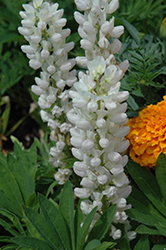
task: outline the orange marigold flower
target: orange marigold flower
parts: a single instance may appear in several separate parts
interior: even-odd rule
[[[160,102],[155,105],[150,105],[145,108],[139,112],[139,116],[133,118],[129,120],[128,126],[130,127],[130,131],[128,135],[127,134],[127,138],[130,142],[130,156],[133,160],[141,165],[146,167],[155,168],[157,158],[162,151],[166,155],[166,96],[163,97],[164,100]]]

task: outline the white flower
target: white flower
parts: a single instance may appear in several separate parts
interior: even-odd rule
[[[75,188],[74,191],[75,195],[81,199],[88,198],[89,197],[89,193],[86,189],[82,188]]]

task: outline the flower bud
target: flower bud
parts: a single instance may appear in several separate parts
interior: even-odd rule
[[[82,146],[83,141],[82,140],[80,137],[71,137],[70,141],[73,146],[77,148],[81,148]]]
[[[81,149],[73,148],[71,150],[74,157],[80,160],[83,160],[83,153]]]
[[[120,142],[119,146],[116,148],[116,151],[120,153],[125,152],[129,146],[129,140],[125,140],[125,141]]]
[[[32,28],[34,26],[34,22],[28,19],[23,20],[21,22],[22,26],[28,28]]]
[[[118,162],[122,159],[122,157],[119,153],[115,152],[110,152],[107,156],[110,161],[113,162],[117,163]]]
[[[90,122],[84,119],[80,119],[76,121],[76,126],[81,129],[85,130],[89,128],[90,128]]]
[[[111,31],[110,34],[112,37],[119,38],[124,32],[124,27],[122,26],[118,26],[114,27]]]
[[[86,189],[80,188],[75,188],[74,191],[75,195],[81,199],[88,198],[89,196],[88,191],[87,193]]]
[[[62,39],[62,37],[60,33],[55,33],[51,38],[52,41],[56,43],[60,42]]]
[[[86,21],[83,23],[83,30],[87,33],[89,34],[94,32],[94,27],[93,26],[90,22]]]
[[[96,111],[98,107],[97,103],[90,101],[87,105],[87,107],[88,111],[93,112],[95,112]]]
[[[116,10],[119,6],[119,0],[112,0],[109,4],[106,10],[107,13],[110,14],[111,14],[116,11]]]
[[[80,185],[81,185],[86,188],[92,188],[94,186],[94,182],[89,179],[90,178],[85,177],[81,180]]]
[[[62,79],[60,79],[60,80],[56,82],[57,87],[61,89],[63,89],[65,86],[65,81]]]
[[[110,32],[111,28],[110,22],[107,21],[105,22],[101,25],[101,31],[106,34]]]
[[[112,234],[112,238],[115,240],[119,239],[121,236],[121,231],[122,230],[119,229],[115,230],[116,231]]]
[[[81,43],[81,48],[85,49],[86,50],[91,50],[93,46],[93,43],[86,39],[82,39],[80,43]]]
[[[129,67],[129,61],[128,60],[124,60],[123,62],[119,64],[119,66],[124,73],[126,72],[126,71]]]
[[[118,102],[122,102],[126,100],[126,98],[127,100],[129,96],[129,92],[127,91],[122,91],[118,93],[113,99]]]
[[[34,43],[39,43],[41,40],[41,36],[39,36],[34,34],[30,36],[31,41]]]
[[[118,53],[121,49],[122,44],[118,39],[114,39],[110,47],[111,47],[111,53],[114,54]]]
[[[42,30],[46,29],[46,23],[42,21],[39,21],[37,25],[40,30]]]
[[[100,120],[99,118],[96,122],[97,127],[100,128],[104,128],[106,126],[106,122],[105,119],[101,118]]]
[[[80,13],[76,11],[74,13],[74,17],[77,23],[81,25],[83,25],[83,24],[86,20],[85,16]]]
[[[41,56],[43,59],[47,59],[48,58],[50,54],[48,50],[44,49],[41,51]]]
[[[34,85],[32,85],[31,88],[32,92],[36,94],[36,95],[40,95],[46,92],[38,86]]]
[[[110,170],[113,175],[118,175],[122,173],[123,173],[123,166],[121,164],[117,164],[114,166],[115,167]]]
[[[93,148],[94,146],[94,142],[88,139],[86,140],[82,143],[82,149],[85,150],[89,150]]]
[[[99,183],[99,184],[103,185],[108,181],[108,177],[105,175],[99,175],[97,178],[97,179]]]
[[[42,80],[38,77],[35,77],[35,81],[37,85],[43,89],[47,89],[49,85],[49,82],[44,80]]]
[[[29,66],[33,68],[35,70],[39,69],[42,65],[42,63],[35,59],[31,59],[29,62]]]
[[[78,10],[81,11],[85,11],[88,7],[86,2],[81,0],[75,0],[75,4],[76,4]]]
[[[36,48],[33,47],[29,45],[23,45],[22,44],[21,49],[24,53],[27,53],[32,54],[36,52]]]
[[[23,27],[18,27],[18,30],[21,35],[26,36],[30,36],[32,33],[32,31],[27,28]]]
[[[87,67],[88,61],[86,57],[82,57],[78,56],[80,57],[76,57],[76,63],[81,66],[83,67]]]
[[[52,65],[50,65],[47,67],[47,71],[51,74],[54,74],[56,70],[56,67]]]
[[[27,17],[26,13],[24,11],[20,11],[19,14],[21,17],[21,18],[26,19]]]
[[[101,159],[99,158],[95,158],[97,157],[93,158],[92,158],[90,162],[91,166],[94,167],[98,167],[101,163]]]
[[[121,128],[115,133],[113,135],[118,138],[121,138],[125,136],[129,133],[130,127],[129,126],[125,126]]]
[[[106,138],[101,138],[99,141],[99,145],[103,148],[107,148],[109,145],[109,140]]]
[[[56,98],[57,97],[53,94],[49,94],[47,97],[47,101],[52,104],[55,102]]]
[[[61,28],[65,26],[67,21],[65,18],[60,18],[62,19],[59,19],[54,22],[54,26],[57,28]]]
[[[120,124],[126,121],[127,119],[127,115],[124,113],[119,113],[117,114],[111,118],[111,121],[115,123],[116,124]]]

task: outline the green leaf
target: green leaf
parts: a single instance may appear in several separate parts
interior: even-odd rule
[[[161,153],[158,158],[156,163],[156,167],[155,169],[157,181],[160,187],[161,192],[165,200],[166,200],[166,184],[165,186],[166,182],[166,155],[163,153]]]
[[[148,236],[144,235],[146,236],[144,236],[139,240],[134,248],[134,250],[150,250],[148,238]]]
[[[24,200],[24,204],[26,204],[26,202],[29,197],[35,190],[35,180],[36,166],[33,165],[34,157],[33,159],[32,153],[30,150],[30,155],[28,158],[30,159],[27,159],[27,158],[24,152],[18,144],[19,143],[14,143],[14,151],[16,155],[17,159],[17,160],[13,166],[12,167],[13,175],[15,172],[15,177],[22,193]],[[35,153],[37,154],[36,150],[34,148]],[[31,155],[32,157],[30,157]]]
[[[20,209],[18,209],[17,203],[16,201],[12,201],[8,199],[7,195],[1,190],[0,191],[0,203],[4,208],[20,217],[22,217],[22,212],[21,214]]]
[[[134,98],[130,95],[128,99],[127,98],[127,102],[131,109],[135,111],[139,109],[139,107],[137,103],[135,102]]]
[[[91,241],[85,246],[84,250],[91,250],[95,249],[100,245],[101,245],[100,241],[95,239]]]
[[[0,225],[2,225],[6,231],[10,232],[13,236],[19,236],[20,234],[16,231],[13,229],[12,228],[9,224],[10,223],[4,222],[6,221],[0,218]]]
[[[126,211],[126,214],[132,219],[145,224],[145,225],[154,226],[155,226],[156,221],[159,222],[159,219],[153,215],[149,213],[142,212],[137,209],[130,209]],[[161,222],[162,222],[161,218],[160,221]],[[164,220],[164,217],[163,218]]]
[[[61,245],[60,245],[58,244],[60,243],[55,240],[57,239],[56,234],[52,229],[45,219],[39,214],[32,209],[30,208],[25,207],[25,213],[26,215],[29,219],[33,225],[37,230],[45,241],[55,250],[58,250]]]
[[[39,250],[52,250],[55,248],[52,248],[45,242],[36,238],[30,237],[16,237],[12,238],[12,241],[18,244],[19,245],[32,248],[32,249]]]
[[[165,250],[166,248],[166,241],[162,241],[164,242],[161,242],[153,246],[152,250]]]
[[[33,192],[28,198],[26,202],[26,206],[31,207],[33,207],[37,205],[37,199],[36,192]]]
[[[107,232],[109,228],[111,223],[112,223],[114,216],[116,212],[116,205],[112,205],[111,207],[104,212],[95,224],[90,233],[88,237],[87,243],[88,242],[94,239],[97,239],[101,241]]]
[[[128,165],[128,170],[130,174],[138,186],[146,196],[153,204],[156,208],[158,210],[164,215],[166,216],[166,204],[164,200],[160,191],[160,188],[153,174],[145,168],[142,167],[138,164],[132,161],[129,161],[127,167]]]
[[[121,249],[130,250],[130,244],[127,236],[126,233],[125,233],[123,237],[118,243],[116,247],[120,249],[121,250]]]
[[[164,222],[163,220],[163,223],[161,223],[160,222],[158,226],[158,222],[156,225],[155,223],[156,228],[162,233],[162,235],[166,236],[166,221],[165,224],[163,224]]]
[[[62,245],[62,249],[70,250],[71,249],[70,245],[70,241],[69,236],[67,231],[65,222],[58,208],[54,206],[55,205],[46,198],[40,194],[39,195],[39,202],[41,210],[47,222],[55,233],[56,233],[56,239],[57,243],[59,240],[59,246],[60,244]]]
[[[20,213],[21,216],[22,210],[22,204],[24,204],[20,191],[20,190],[17,183],[15,178],[7,166],[6,166],[2,163],[0,163],[1,172],[0,177],[0,189],[2,189],[9,199],[13,202],[14,202],[16,207]]]
[[[58,181],[54,181],[49,187],[46,194],[46,198],[47,198],[52,189],[58,184]]]
[[[10,103],[10,99],[9,99],[6,106],[4,111],[1,117],[2,117],[3,124],[2,129],[2,134],[5,134],[8,124],[9,118],[11,107]]]
[[[140,227],[139,225],[135,231],[140,234],[157,235],[161,235],[163,234],[156,229],[156,228],[143,225],[140,225]]]
[[[104,242],[99,246],[94,249],[97,250],[105,250],[109,248],[109,249],[115,246],[117,244],[114,242]],[[90,250],[90,249],[89,248],[89,250]]]
[[[85,217],[86,217],[82,212],[81,208],[80,207],[81,201],[79,201],[77,205],[77,206],[74,219],[75,229],[75,236],[76,244],[77,246],[78,236],[79,235],[81,228],[81,224],[84,223]]]
[[[93,218],[96,212],[96,208],[97,210],[96,206],[88,215],[85,220],[82,227],[81,228],[77,237],[78,237],[76,249],[78,250],[82,250],[84,245],[86,236],[87,236],[88,232],[89,229]]]
[[[25,214],[24,212],[23,216],[23,220],[26,225],[27,231],[27,236],[33,237],[39,239],[43,240],[43,238],[37,230],[33,225],[29,219]]]
[[[130,34],[138,45],[140,45],[140,40],[139,33],[135,27],[126,20],[123,18],[122,19],[125,26],[129,32]]]
[[[64,186],[60,201],[59,205],[59,209],[62,215],[65,220],[67,229],[70,236],[72,248],[72,250],[75,250],[75,240],[74,223],[74,202],[73,193],[71,185],[69,181],[67,181]]]

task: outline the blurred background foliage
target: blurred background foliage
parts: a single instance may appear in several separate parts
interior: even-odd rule
[[[164,0],[119,0],[120,6],[114,14],[115,18],[115,25],[125,25],[125,32],[120,39],[123,43],[121,51],[116,55],[116,59],[119,63],[127,58],[131,64],[122,81],[122,90],[127,90],[131,93],[128,103],[129,107],[128,112],[129,118],[138,114],[138,110],[152,103],[154,104],[162,100],[162,97],[165,93],[165,75],[166,69],[165,62],[165,38],[161,37],[160,32],[160,27],[163,20],[166,15],[166,5]],[[30,2],[25,0],[0,0],[0,145],[1,149],[7,147],[9,150],[11,146],[9,136],[13,134],[28,147],[32,142],[34,136],[40,137],[39,129],[46,130],[46,126],[41,120],[39,113],[39,108],[34,106],[34,110],[29,112],[31,105],[37,102],[37,97],[31,92],[30,87],[34,82],[34,77],[40,74],[29,67],[28,60],[20,49],[20,46],[27,43],[22,36],[18,33],[17,29],[21,24],[21,19],[18,12],[22,9],[22,4]],[[64,0],[59,2],[59,8],[64,8],[64,17],[68,20],[66,27],[71,28],[71,35],[67,38],[67,42],[72,41],[76,44],[74,50],[70,52],[69,57],[74,57],[79,55],[83,55],[83,51],[80,47],[80,39],[77,32],[78,26],[73,17],[73,14],[76,8],[73,0]],[[4,102],[8,99],[8,103]]]

